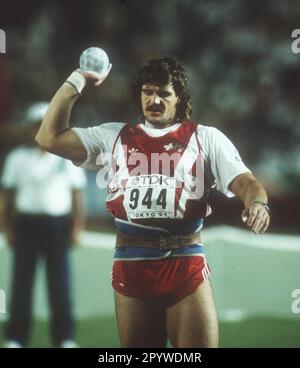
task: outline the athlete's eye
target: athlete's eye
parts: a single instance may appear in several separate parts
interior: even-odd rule
[[[154,93],[152,89],[148,89],[146,88],[141,91],[145,94],[145,95],[150,96]]]
[[[166,98],[170,96],[172,94],[170,92],[166,91],[158,91],[157,95],[158,93],[158,97],[159,96],[163,98]]]

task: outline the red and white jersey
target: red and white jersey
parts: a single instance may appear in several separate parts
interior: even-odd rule
[[[233,196],[228,189],[229,183],[238,175],[249,171],[241,160],[237,151],[233,145],[221,132],[214,128],[202,126],[192,122],[183,122],[164,129],[155,129],[148,122],[144,124],[131,125],[122,123],[108,123],[90,128],[73,128],[74,132],[78,135],[87,150],[88,158],[81,166],[87,168],[99,169],[97,184],[102,184],[107,180],[108,194],[106,202],[108,211],[117,218],[136,223],[156,223],[164,219],[193,220],[207,216],[211,212],[206,200],[207,189],[213,184],[211,178],[215,181],[217,188],[228,196]]]

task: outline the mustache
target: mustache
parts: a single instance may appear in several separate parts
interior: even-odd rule
[[[156,105],[152,105],[148,107],[147,107],[146,111],[160,112],[164,112],[165,109],[164,106],[155,104]]]

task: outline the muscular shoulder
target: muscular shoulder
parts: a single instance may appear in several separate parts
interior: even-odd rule
[[[203,125],[199,124],[198,127],[198,132],[203,142],[215,141],[222,138],[226,137],[220,130],[212,126]]]
[[[98,148],[103,151],[106,151],[107,149],[116,138],[122,128],[126,124],[119,122],[113,122],[109,123],[105,123],[90,127],[86,128],[71,128],[79,137],[86,148],[88,153],[95,150]]]
[[[101,147],[102,147],[103,151],[107,151],[110,152],[118,135],[121,130],[126,124],[127,123],[117,122],[112,122],[108,123],[104,123],[93,128],[87,128],[90,129],[90,134],[96,139],[99,141]]]
[[[107,152],[111,152],[115,142],[121,129],[124,127],[125,123],[117,122],[118,123],[113,122],[111,123],[105,123],[98,125],[86,128],[72,128],[72,130],[78,137],[85,148],[87,153],[87,158],[85,162],[76,162],[75,164],[84,168],[93,169],[97,169],[96,160],[100,152],[104,153]]]
[[[99,125],[96,127],[100,133],[101,132],[103,134],[112,134],[110,133],[118,134],[121,129],[126,125],[126,123],[120,122],[106,122],[108,123],[103,123]]]
[[[224,146],[225,146],[230,142],[228,138],[218,129],[214,127],[210,126],[202,125],[198,124],[198,132],[205,155],[206,154],[208,154],[219,145]]]
[[[118,134],[123,127],[127,124],[125,123],[117,122],[113,122],[111,123],[103,123],[87,129],[92,129],[99,133],[100,134]]]

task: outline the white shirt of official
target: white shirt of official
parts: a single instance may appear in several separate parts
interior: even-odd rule
[[[67,215],[71,212],[72,206],[72,191],[84,189],[86,185],[86,177],[83,170],[75,166],[69,161],[47,152],[43,152],[35,147],[22,146],[13,150],[6,158],[2,175],[2,186],[6,189],[14,189],[16,192],[16,207],[19,212],[23,214],[43,214],[55,216]]]

